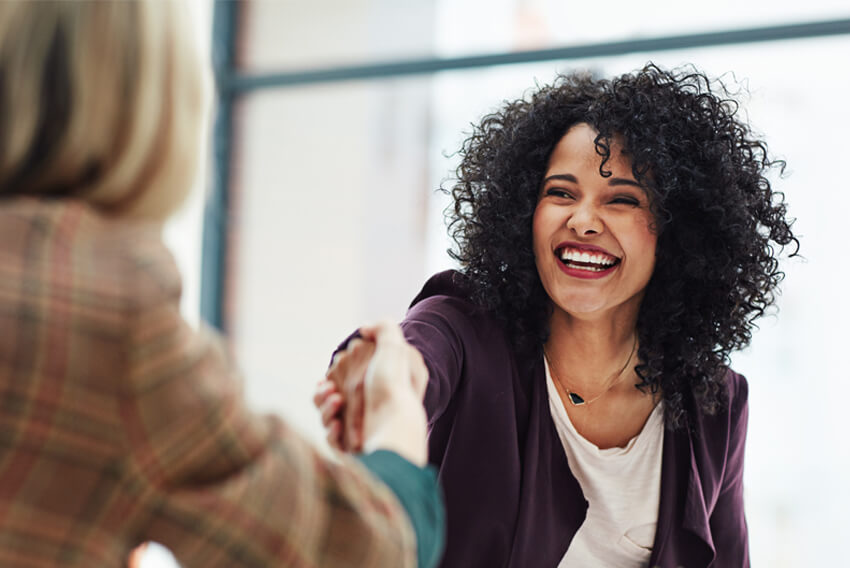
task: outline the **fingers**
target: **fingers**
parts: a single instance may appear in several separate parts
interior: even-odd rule
[[[359,387],[375,351],[376,347],[375,342],[354,339],[346,350],[349,355],[347,359],[347,375],[343,390],[347,395],[354,393]]]
[[[344,449],[342,437],[342,425],[340,419],[334,419],[328,424],[326,424],[326,439],[329,445],[336,450],[343,451]]]
[[[353,405],[346,405],[345,400],[342,395],[336,390],[336,386],[331,381],[321,381],[313,398],[314,404],[319,411],[322,423],[325,429],[325,436],[329,444],[337,450],[358,451],[362,445],[362,388],[359,396],[360,400]],[[355,417],[352,421],[353,425],[344,430],[343,423],[343,417],[352,415],[351,411],[347,410],[347,406],[354,406]],[[351,440],[347,442],[345,432]]]
[[[409,352],[411,380],[414,390],[417,394],[419,399],[423,401],[429,378],[429,372],[425,364],[424,359],[420,351],[413,346],[409,346]]]
[[[360,330],[361,336],[375,341],[379,350],[383,346],[404,346],[405,356],[405,365],[400,366],[396,363],[398,372],[410,373],[411,383],[420,400],[424,398],[424,394],[426,389],[429,375],[421,353],[407,342],[399,325],[387,320],[363,326]]]
[[[316,391],[313,396],[313,402],[315,407],[319,410],[323,425],[327,428],[330,422],[340,410],[344,401],[333,382],[326,380],[321,380],[317,386]]]
[[[360,329],[365,337],[375,337],[375,352],[369,364],[366,377],[366,389],[365,398],[369,407],[376,407],[399,396],[405,396],[411,394],[411,372],[409,346],[405,340],[398,325],[390,322],[383,322]]]
[[[332,387],[321,385],[313,399],[322,413],[322,420],[327,429],[334,420],[339,419],[339,445],[344,449],[350,451],[358,451],[362,446],[363,411],[364,413],[363,386],[364,378],[375,348],[374,342],[355,338],[345,348],[336,354],[326,377]],[[329,431],[326,436],[331,437],[337,436]]]
[[[348,350],[350,354],[349,366],[344,389],[347,409],[344,416],[343,435],[344,444],[352,451],[358,451],[362,448],[364,401],[364,382],[369,363],[375,352],[375,344],[369,341],[358,340],[352,342]]]
[[[380,343],[406,343],[403,334],[399,325],[389,320],[383,320],[378,322],[365,325],[360,328],[360,333],[363,338]]]
[[[320,408],[322,404],[329,394],[336,391],[336,388],[333,382],[326,380],[320,380],[316,387],[316,390],[313,396],[313,402],[315,407]]]
[[[338,418],[344,402],[342,395],[338,393],[331,393],[325,400],[319,408],[323,425],[327,428],[333,420]]]
[[[345,414],[345,424],[343,440],[345,445],[349,450],[354,452],[361,451],[363,442],[363,425],[365,408],[364,391],[364,378],[357,381],[356,387],[347,394],[347,410]]]
[[[332,364],[326,375],[326,379],[334,383],[339,391],[347,394],[348,390],[356,388],[352,381],[362,376],[374,351],[375,346],[372,342],[359,339],[353,339],[344,350],[339,351],[334,357]]]

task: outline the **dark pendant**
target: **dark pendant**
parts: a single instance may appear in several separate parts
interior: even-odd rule
[[[568,396],[571,402],[574,406],[579,406],[585,404],[585,400],[582,397],[577,394],[572,392],[568,392]]]

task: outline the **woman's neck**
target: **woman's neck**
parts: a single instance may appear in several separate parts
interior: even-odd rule
[[[555,366],[557,374],[569,383],[569,387],[581,391],[592,392],[601,387],[615,374],[622,369],[635,344],[636,325],[637,315],[592,319],[579,319],[557,310],[550,320],[550,335],[544,347],[550,364]],[[636,363],[637,357],[632,357],[631,366]]]

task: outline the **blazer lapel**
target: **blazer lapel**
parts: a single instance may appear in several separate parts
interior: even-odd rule
[[[706,505],[693,445],[692,434],[685,428],[673,431],[665,430],[662,460],[661,491],[658,522],[655,540],[649,566],[664,568],[670,567],[701,568],[708,566],[716,556],[709,524],[709,513]]]

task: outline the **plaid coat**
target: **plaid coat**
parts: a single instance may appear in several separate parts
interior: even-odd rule
[[[279,419],[251,414],[244,406],[237,379],[214,335],[189,327],[179,315],[180,279],[172,258],[161,241],[157,228],[107,218],[76,201],[17,198],[0,200],[0,566],[7,568],[53,566],[122,566],[131,547],[149,539],[168,545],[184,566],[415,567],[416,544],[409,520],[393,494],[353,460],[329,463]]]

